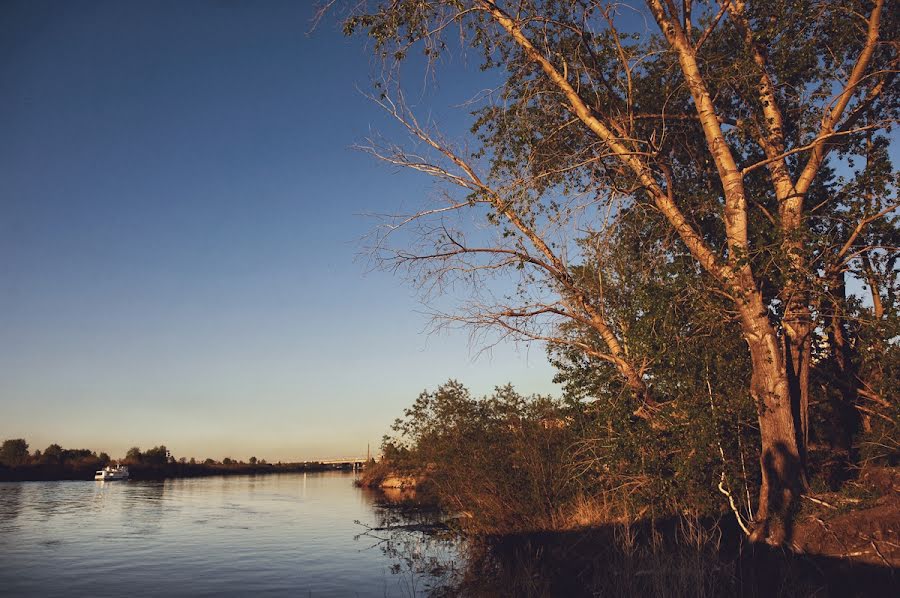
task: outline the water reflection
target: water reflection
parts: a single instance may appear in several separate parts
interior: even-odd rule
[[[630,596],[811,595],[825,587],[834,596],[889,595],[881,590],[892,587],[891,571],[814,557],[792,558],[782,551],[767,551],[729,545],[718,536],[689,536],[690,527],[655,535],[655,528],[629,529],[619,527],[491,538],[464,544],[443,525],[440,514],[391,502],[411,497],[354,488],[352,474],[332,473],[171,480],[163,482],[33,482],[0,484],[0,594],[15,596],[241,596],[248,595],[405,597],[410,596]],[[107,575],[103,586],[94,583],[97,571]]]
[[[114,486],[115,482],[110,483],[108,488],[102,490],[109,492],[122,492],[121,500],[123,523],[123,533],[139,536],[146,536],[159,533],[166,518],[177,514],[172,511],[177,511],[177,505],[169,505],[164,503],[167,481],[140,481]]]
[[[426,595],[445,595],[459,584],[459,558],[461,545],[459,539],[443,522],[443,515],[435,509],[410,506],[408,501],[415,496],[407,492],[398,497],[395,493],[371,491],[363,493],[372,503],[376,525],[372,526],[357,522],[364,529],[357,535],[358,539],[369,543],[367,550],[379,549],[391,562],[391,573],[395,575],[405,595],[413,596]]]
[[[0,529],[6,528],[7,524],[11,525],[14,520],[19,516],[22,506],[22,488],[21,484],[5,483],[0,483]]]
[[[66,500],[65,486],[66,482],[48,482],[46,483],[29,485],[29,505],[36,511],[47,519],[57,516],[63,516],[71,514],[73,511],[78,509],[81,505],[74,505]]]
[[[334,596],[407,596],[428,594],[439,569],[452,561],[452,545],[403,525],[427,522],[427,516],[382,509],[384,497],[353,487],[353,474],[338,473],[300,474],[171,480],[163,482],[33,482],[0,484],[0,594],[47,596],[165,596],[193,595],[240,596],[248,594]],[[105,572],[109,581],[102,585],[93,584],[94,572]]]

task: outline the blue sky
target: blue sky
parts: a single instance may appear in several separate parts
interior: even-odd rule
[[[130,446],[168,445],[177,456],[300,459],[361,453],[369,441],[375,446],[391,421],[423,390],[455,376],[479,394],[511,380],[523,393],[555,391],[542,347],[501,346],[474,361],[467,332],[425,335],[428,320],[410,287],[388,273],[370,272],[358,258],[360,239],[375,223],[361,214],[388,210],[437,192],[424,177],[394,171],[350,147],[375,129],[392,131],[380,111],[357,91],[368,87],[373,68],[362,39],[344,39],[335,23],[325,23],[309,36],[311,6],[302,2],[47,2],[32,0],[0,4],[0,299],[0,438],[25,437],[35,449],[53,442],[122,454]],[[429,100],[440,112],[466,99],[471,87],[453,83],[478,71],[459,62],[446,66]]]

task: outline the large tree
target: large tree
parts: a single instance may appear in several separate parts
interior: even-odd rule
[[[631,3],[578,0],[497,2],[486,0],[391,0],[364,7],[346,21],[347,31],[366,29],[384,58],[401,60],[420,41],[431,59],[448,49],[445,33],[455,27],[464,45],[483,50],[485,68],[502,79],[473,126],[481,145],[474,153],[455,149],[428,124],[420,124],[390,83],[374,97],[420,141],[424,152],[374,144],[369,149],[388,161],[424,171],[465,189],[468,194],[394,220],[388,231],[417,222],[426,243],[392,252],[393,263],[414,267],[418,280],[483,282],[485,276],[511,271],[519,273],[518,293],[495,297],[484,292],[452,319],[496,327],[512,335],[577,349],[614,366],[635,400],[635,414],[651,419],[658,406],[651,361],[628,351],[628,329],[604,308],[604,288],[622,281],[595,279],[596,270],[582,268],[586,254],[596,260],[614,241],[615,221],[636,211],[663,224],[647,228],[646,244],[666,244],[674,237],[694,263],[708,291],[725,300],[747,346],[751,368],[749,392],[756,405],[761,445],[761,484],[754,536],[780,543],[805,482],[810,366],[816,324],[826,295],[833,299],[847,271],[876,272],[865,264],[889,258],[894,250],[869,234],[875,226],[894,228],[897,201],[889,170],[878,179],[882,193],[854,193],[853,185],[873,170],[852,171],[851,161],[871,156],[871,139],[881,142],[897,116],[897,18],[889,0],[648,1]],[[473,211],[499,232],[493,237],[467,229],[462,211]],[[590,332],[591,339],[565,333],[565,321]],[[822,230],[838,232],[821,241]]]

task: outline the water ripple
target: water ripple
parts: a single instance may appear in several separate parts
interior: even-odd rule
[[[338,473],[285,475],[120,483],[66,482],[4,483],[0,485],[0,583],[3,595],[183,596],[298,595],[329,596],[403,596],[405,584],[390,572],[394,561],[378,549],[366,550],[355,538],[362,530],[354,521],[378,526],[377,515],[352,484],[352,475]],[[93,580],[101,572],[107,581],[100,587]]]

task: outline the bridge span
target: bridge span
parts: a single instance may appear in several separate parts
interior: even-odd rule
[[[368,459],[364,456],[358,457],[344,457],[319,460],[313,462],[328,466],[329,466],[337,470],[357,470],[362,469]]]

